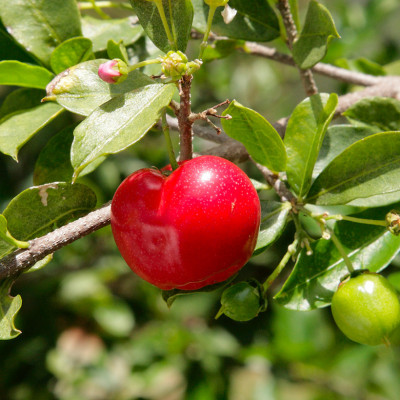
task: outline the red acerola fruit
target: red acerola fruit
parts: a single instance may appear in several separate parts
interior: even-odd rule
[[[131,269],[145,280],[164,290],[176,288],[184,290],[194,290],[226,280],[242,268],[251,256],[256,244],[261,215],[260,204],[256,191],[246,174],[233,163],[215,156],[202,156],[183,163],[167,177],[161,171],[148,168],[137,171],[124,180],[115,193],[111,207],[111,225],[115,241],[123,257]]]

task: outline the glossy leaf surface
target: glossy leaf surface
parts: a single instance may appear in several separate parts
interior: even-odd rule
[[[43,235],[92,210],[96,205],[96,196],[90,188],[84,185],[77,183],[73,185],[66,183],[54,183],[26,189],[22,192],[9,203],[3,213],[4,216],[7,220],[9,232],[17,239],[26,241]],[[0,239],[0,259],[12,251],[14,247]]]
[[[53,79],[54,75],[45,68],[12,60],[0,61],[0,85],[9,85],[42,89],[45,89],[48,83]]]
[[[21,307],[22,303],[22,298],[18,295],[12,298],[9,294],[11,287],[15,280],[10,278],[8,279],[0,280],[0,340],[7,340],[12,339],[18,336],[22,332],[15,327],[15,319],[16,315]]]
[[[185,52],[189,38],[192,25],[193,15],[193,6],[191,0],[175,0],[172,2],[169,0],[162,1],[164,11],[174,43],[170,43],[158,10],[155,2],[144,0],[130,0],[133,9],[139,19],[139,21],[146,33],[157,47],[166,53],[171,50],[180,50]]]
[[[376,196],[381,196],[381,204],[388,204],[386,196],[396,193],[394,199],[390,196],[390,202],[398,200],[400,171],[400,132],[385,132],[369,136],[355,143],[349,147],[333,160],[322,172],[317,178],[311,187],[307,201],[313,203],[321,205],[331,205],[352,203],[354,205],[359,205],[354,200],[370,198]]]
[[[49,66],[51,54],[56,47],[64,41],[69,38],[82,35],[81,30],[79,11],[75,0],[54,0],[50,1],[34,0],[0,0],[0,16],[6,28],[18,42],[26,48],[46,66]]]
[[[116,97],[99,107],[75,129],[74,134],[75,138],[71,150],[71,159],[76,178],[82,169],[98,158],[105,155],[119,152],[136,142],[160,119],[162,110],[169,104],[176,89],[174,84],[153,84]]]
[[[75,37],[77,38],[72,38],[65,41],[56,48],[51,55],[50,62],[51,67],[54,72],[58,74],[70,67],[80,63],[86,61],[91,58],[94,58],[92,48],[93,47],[92,43],[89,39],[82,37]]]
[[[241,142],[255,161],[263,165],[276,172],[283,171],[286,166],[286,154],[284,145],[282,140],[278,133],[268,121],[255,111],[243,106],[234,100],[223,113],[223,116],[230,115],[232,119],[222,119],[222,125],[226,133],[232,138]]]
[[[279,238],[287,223],[289,217],[289,213],[292,208],[290,202],[283,203],[267,200],[269,201],[261,201],[261,222],[260,229],[255,250],[255,254],[258,254],[265,250],[269,245]]]
[[[311,185],[312,174],[324,137],[325,133],[332,118],[337,105],[338,99],[337,95],[333,93],[331,94],[317,94],[306,99],[297,106],[289,119],[285,135],[284,142],[287,154],[287,171],[288,181],[290,185],[301,198],[308,192]]]
[[[233,39],[237,39],[257,41],[269,41],[279,37],[280,33],[279,22],[274,10],[270,6],[266,0],[229,0],[229,6],[237,11],[236,15],[229,24],[225,23],[221,14],[222,7],[217,8],[213,22],[212,31],[222,36],[226,36]],[[194,27],[203,32],[206,30],[209,7],[203,0],[193,0],[195,10]]]
[[[101,64],[108,60],[103,59],[88,61],[70,68],[56,77],[47,87],[47,95],[49,100],[54,100],[70,111],[82,115],[87,116],[98,107],[112,98],[121,94],[126,93],[143,86],[154,83],[152,79],[138,71],[131,71],[126,79],[120,84],[109,84],[100,79],[98,75],[98,69]]]
[[[309,257],[303,249],[290,276],[283,286],[281,290],[275,297],[278,303],[288,308],[299,310],[308,310],[328,306],[341,278],[348,273],[347,267],[332,241],[321,239],[311,244],[313,254]],[[336,223],[335,232],[337,237],[342,244],[355,269],[368,269],[373,272],[379,271],[387,266],[400,249],[400,237],[393,235],[384,228],[369,225],[359,224],[343,221]],[[359,218],[383,219],[390,208],[378,208],[369,210],[355,216]]]
[[[309,4],[304,26],[299,37],[293,44],[293,56],[296,63],[300,68],[305,69],[310,68],[323,59],[327,51],[329,41],[333,38],[338,38],[340,37],[337,31],[333,20],[328,9],[318,2],[313,0]]]

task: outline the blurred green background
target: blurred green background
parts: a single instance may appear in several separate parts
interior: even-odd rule
[[[52,262],[40,271],[23,275],[13,287],[12,294],[22,294],[23,304],[16,323],[23,332],[17,339],[0,343],[0,400],[129,400],[133,399],[192,400],[289,400],[379,400],[400,398],[400,333],[391,348],[362,346],[350,342],[334,327],[329,308],[305,313],[286,310],[274,305],[271,297],[267,312],[250,322],[238,323],[224,317],[213,319],[219,308],[220,291],[206,294],[199,293],[178,298],[169,310],[158,290],[135,276],[121,258],[112,239],[111,230],[107,227],[57,252]],[[206,64],[195,76],[193,87],[193,110],[199,111],[229,98],[255,109],[272,121],[289,114],[304,95],[296,69],[248,55],[234,54],[225,59]],[[333,42],[325,61],[334,62],[341,58],[340,65],[374,74],[397,73],[400,69],[395,61],[400,59],[399,0],[351,1],[322,1],[332,13],[342,39]],[[133,171],[145,166],[161,167],[168,162],[162,135],[152,131],[130,150],[108,158],[94,173],[83,179],[96,191],[100,204],[108,201],[123,178]],[[70,116],[40,133],[21,150],[19,164],[0,154],[0,206],[2,211],[14,195],[32,185],[33,166],[41,149],[55,131],[72,122]],[[290,225],[287,232],[266,252],[254,258],[242,271],[238,279],[254,277],[264,280],[280,260],[294,234]],[[354,89],[345,84],[316,76],[320,91],[343,93]],[[15,87],[0,87],[0,102]],[[195,139],[196,151],[204,150],[210,144]],[[395,274],[400,263],[396,260],[384,273]],[[242,164],[251,176],[260,178],[250,164]],[[300,15],[304,16],[307,1],[301,1]],[[279,40],[269,44],[284,50]],[[278,281],[272,292],[280,286]]]

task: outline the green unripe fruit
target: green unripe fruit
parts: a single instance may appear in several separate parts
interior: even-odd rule
[[[255,282],[254,286],[251,282],[240,282],[225,289],[221,297],[221,307],[216,317],[217,318],[222,314],[223,314],[236,321],[247,321],[256,317],[260,311],[265,310],[266,306],[265,300],[261,297],[259,288]]]
[[[361,344],[372,345],[378,345],[384,343],[389,343],[388,336],[400,325],[400,304],[397,293],[392,285],[383,276],[373,273],[364,273],[343,282],[339,287],[332,299],[331,308],[334,320],[341,331],[350,339]]]

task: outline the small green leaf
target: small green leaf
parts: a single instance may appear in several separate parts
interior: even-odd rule
[[[24,273],[28,273],[35,272],[43,268],[52,261],[53,257],[53,254],[49,254],[41,260],[35,263],[32,267],[25,271],[24,272]]]
[[[22,300],[20,296],[11,297],[9,293],[12,285],[16,279],[11,278],[0,280],[0,340],[6,340],[13,339],[19,335],[22,332],[16,328],[14,320],[22,304]]]
[[[11,33],[15,40],[27,49],[46,66],[49,66],[51,54],[55,48],[65,40],[75,36],[82,36],[79,11],[75,0],[53,0],[49,1],[35,0],[0,0],[0,16],[7,31]]]
[[[381,205],[396,201],[400,199],[399,183],[400,175],[400,132],[385,132],[372,135],[358,141],[346,149],[329,164],[316,179],[310,190],[307,201],[320,205],[332,205],[352,203],[354,205],[360,205],[352,200],[361,199],[369,200],[368,198],[380,195],[381,199]],[[392,193],[395,197],[389,197]]]
[[[26,241],[39,237],[65,224],[71,220],[75,219],[91,211],[96,205],[96,196],[92,190],[86,186],[78,183],[74,184],[62,183],[54,183],[30,188],[23,191],[10,202],[4,211],[3,214],[7,221],[9,231],[11,235],[19,240]],[[11,252],[15,247],[8,244],[0,239],[0,259]]]
[[[300,68],[305,69],[310,68],[323,59],[327,51],[328,45],[332,38],[340,38],[329,10],[321,4],[316,1],[312,0],[309,5],[304,26],[298,39],[293,45],[293,56],[296,63]]]
[[[20,241],[14,238],[9,232],[7,228],[7,222],[6,218],[2,215],[0,213],[0,239],[1,239],[9,244],[14,247],[21,248],[26,248],[30,247],[28,242]]]
[[[54,75],[46,69],[42,67],[28,64],[12,60],[0,61],[0,85],[10,85],[34,88],[45,89],[48,83],[53,79]]]
[[[143,28],[139,25],[134,25],[132,17],[120,19],[112,19],[104,20],[95,18],[85,15],[82,19],[82,27],[83,35],[91,40],[93,44],[93,51],[96,52],[107,50],[107,44],[109,40],[113,40],[116,42],[122,41],[127,46],[137,41],[143,34]]]
[[[400,130],[400,101],[395,99],[378,97],[373,97],[360,100],[345,111],[343,115],[347,117],[352,124],[366,126],[364,125],[375,127],[381,131],[396,131]]]
[[[285,148],[282,139],[272,125],[259,114],[255,111],[243,106],[234,99],[223,113],[223,116],[231,115],[232,119],[222,119],[222,125],[226,133],[232,138],[241,142],[255,161],[263,165],[276,172],[285,170],[286,164],[286,157]]]
[[[144,0],[130,0],[133,10],[138,17],[139,21],[146,33],[157,47],[166,53],[171,50],[180,50],[185,53],[190,34],[193,17],[193,6],[191,0],[166,0],[162,0],[162,3],[165,15],[174,43],[170,43],[161,18],[155,2]]]
[[[107,44],[107,53],[109,58],[112,59],[120,59],[129,64],[129,59],[126,48],[125,47],[122,41],[117,42],[111,39],[110,39]]]
[[[100,79],[98,75],[99,65],[109,60],[103,59],[88,61],[75,66],[60,74],[47,86],[47,100],[54,100],[64,107],[68,110],[81,115],[87,116],[98,107],[118,95],[126,93],[149,84],[155,83],[152,79],[136,70],[129,73],[128,77],[120,84],[109,84]]]
[[[289,213],[292,207],[289,202],[282,203],[268,200],[269,201],[261,201],[261,222],[260,229],[255,250],[255,254],[258,254],[265,250],[268,246],[278,239],[286,225],[289,217]]]
[[[309,191],[311,183],[312,172],[328,126],[333,117],[338,101],[337,95],[333,93],[331,94],[317,94],[306,99],[296,107],[288,122],[284,140],[287,154],[287,173],[288,181],[290,185],[301,198]]]
[[[66,40],[58,46],[57,46],[51,55],[50,62],[51,67],[54,72],[58,74],[70,67],[88,60],[94,57],[92,49],[92,43],[89,39],[82,37],[77,37]]]
[[[232,21],[226,24],[221,14],[222,8],[218,8],[213,20],[212,31],[221,36],[226,36],[232,39],[248,40],[262,42],[270,41],[280,36],[280,32],[279,21],[274,11],[267,1],[263,0],[229,0],[229,6],[237,11],[235,16]],[[195,15],[193,25],[199,31],[204,32],[206,28],[209,6],[205,4],[204,0],[192,0],[195,11]]]
[[[313,179],[315,179],[321,172],[332,160],[353,143],[366,137],[379,132],[374,127],[355,127],[351,125],[334,125],[329,127],[323,141],[313,172]]]
[[[125,94],[115,97],[97,109],[75,129],[74,134],[75,138],[71,150],[71,159],[75,172],[74,177],[77,177],[85,166],[102,156],[119,152],[141,139],[147,132],[161,117],[161,111],[169,104],[176,89],[175,84],[152,84]]]
[[[290,309],[305,310],[328,306],[341,278],[348,273],[345,263],[331,240],[320,239],[310,245],[314,253],[308,256],[305,249],[302,250],[294,268],[291,274],[275,298],[278,303]],[[335,234],[345,249],[355,269],[368,269],[373,272],[378,272],[386,267],[400,250],[400,237],[393,235],[384,228],[368,225],[353,223],[345,221],[339,221],[335,227]],[[358,215],[356,217],[383,220],[390,208],[371,209]]]
[[[7,116],[0,121],[0,151],[12,157],[17,161],[18,151],[28,140],[45,126],[57,117],[63,110],[59,105],[50,103],[48,104],[44,104],[25,110]]]

